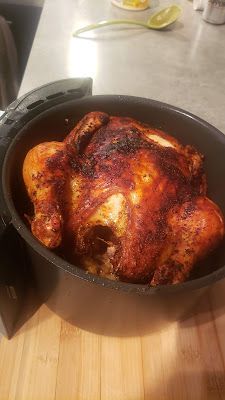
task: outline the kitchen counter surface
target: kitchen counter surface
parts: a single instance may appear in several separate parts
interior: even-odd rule
[[[10,341],[4,338],[0,341],[0,400],[99,400],[194,400],[223,400],[225,396],[225,283],[224,279],[207,292],[190,315],[181,321],[169,324],[159,331],[152,329],[151,316],[139,317],[140,325],[136,326],[137,316],[128,315],[126,319],[133,318],[134,328],[132,333],[121,336],[113,334],[109,335],[85,330],[70,324],[54,314],[44,304],[36,310],[32,309],[33,300],[32,295],[27,301],[23,317],[28,322],[19,321],[22,326]],[[110,5],[109,1],[67,0],[46,0],[20,91],[21,95],[37,86],[53,80],[77,76],[92,76],[94,83],[93,94],[115,93],[149,97],[170,103],[186,109],[205,119],[225,132],[224,104],[225,100],[225,26],[214,26],[201,21],[201,14],[193,11],[191,1],[179,1],[183,8],[183,15],[173,28],[166,32],[157,32],[134,28],[109,28],[84,35],[90,39],[78,39],[71,36],[73,30],[93,21],[107,18],[134,17],[133,13],[122,11]],[[135,13],[135,17],[145,19],[150,11]],[[113,326],[114,320],[109,316],[109,326]],[[127,321],[120,321],[121,328],[125,326]]]
[[[191,2],[187,0],[175,1],[183,7],[183,13],[180,19],[171,30],[162,32],[149,30],[137,27],[122,26],[104,28],[84,34],[84,38],[72,38],[72,31],[92,22],[110,18],[138,18],[146,21],[150,12],[168,4],[167,0],[152,0],[152,9],[142,12],[129,12],[118,8],[112,5],[109,0],[82,1],[76,0],[46,0],[43,9],[39,25],[20,90],[20,95],[49,81],[77,76],[91,76],[94,82],[93,94],[125,94],[152,98],[172,104],[188,110],[211,123],[225,133],[224,103],[225,97],[225,25],[217,26],[209,24],[201,19],[201,13],[193,10]]]

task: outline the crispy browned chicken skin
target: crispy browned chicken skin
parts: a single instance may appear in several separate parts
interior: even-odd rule
[[[23,172],[24,181],[30,198],[34,206],[34,216],[31,223],[33,235],[48,248],[60,247],[71,262],[79,262],[81,266],[91,272],[112,278],[133,282],[151,283],[152,285],[177,283],[185,280],[196,262],[204,257],[219,244],[224,234],[224,221],[218,206],[206,197],[206,181],[202,166],[203,158],[193,147],[183,146],[172,137],[130,118],[113,117],[101,112],[92,112],[85,116],[62,142],[51,142],[41,143],[29,151],[24,161]]]

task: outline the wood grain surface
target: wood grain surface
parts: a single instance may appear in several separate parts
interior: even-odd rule
[[[191,316],[182,322],[172,323],[162,330],[141,336],[123,337],[104,336],[82,330],[62,320],[44,305],[37,309],[24,325],[22,320],[21,327],[13,338],[9,341],[3,337],[0,342],[0,400],[120,400],[165,400],[194,400],[225,400],[225,280],[213,286],[212,290],[202,298],[201,302]],[[32,302],[32,297],[27,304],[25,312],[25,319],[29,312]]]

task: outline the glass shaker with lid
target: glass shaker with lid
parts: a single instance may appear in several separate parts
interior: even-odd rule
[[[224,24],[225,22],[225,0],[207,0],[205,3],[204,11],[203,12],[203,16],[202,16],[204,20],[213,24]]]

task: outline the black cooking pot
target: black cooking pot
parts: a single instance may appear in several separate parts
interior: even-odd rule
[[[41,87],[27,94],[10,105],[0,121],[0,156],[1,174],[0,205],[1,225],[0,229],[1,241],[1,264],[8,263],[8,269],[19,270],[21,275],[32,273],[37,288],[42,300],[59,315],[80,327],[100,333],[112,335],[131,335],[143,333],[161,327],[168,321],[175,320],[185,316],[205,290],[215,282],[225,277],[225,249],[224,244],[197,268],[188,281],[181,284],[151,288],[146,285],[132,284],[109,280],[90,274],[60,258],[57,254],[43,247],[32,235],[25,222],[23,214],[27,210],[28,202],[21,174],[24,157],[29,149],[40,142],[54,140],[62,140],[78,120],[91,111],[103,111],[113,115],[128,116],[149,124],[154,127],[159,128],[176,137],[184,144],[193,144],[205,157],[205,166],[209,187],[208,196],[217,203],[225,215],[225,192],[224,187],[225,165],[224,159],[225,149],[225,136],[215,128],[204,121],[180,109],[160,102],[142,98],[116,95],[98,96],[91,96],[92,80],[87,78],[58,81]]]

